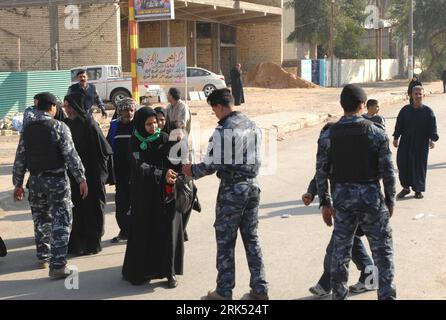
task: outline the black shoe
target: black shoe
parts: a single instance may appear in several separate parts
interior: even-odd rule
[[[128,237],[120,234],[118,236],[114,237],[111,241],[111,243],[118,243],[123,242],[128,240]]]
[[[423,199],[424,197],[422,193],[420,192],[415,192],[415,196],[413,196],[417,199]]]
[[[102,248],[98,247],[100,248],[95,248],[86,250],[83,254],[84,255],[93,255],[97,254],[102,251]]]
[[[269,298],[268,293],[255,293],[252,289],[249,294],[249,297],[250,295],[251,299],[256,300],[269,300]]]
[[[172,275],[174,276],[168,277],[168,287],[171,288],[176,288],[178,284],[178,282],[175,276],[176,275]]]
[[[404,188],[401,192],[397,194],[397,198],[400,199],[404,198],[404,197],[410,193],[410,189],[408,189]]]

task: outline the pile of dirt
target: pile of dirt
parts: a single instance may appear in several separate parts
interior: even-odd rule
[[[319,88],[319,86],[311,82],[309,82],[301,78],[296,75],[290,73],[285,70],[278,65],[271,62],[259,63],[255,68],[254,68],[249,71],[246,77],[246,86],[268,88],[273,89],[296,88]]]

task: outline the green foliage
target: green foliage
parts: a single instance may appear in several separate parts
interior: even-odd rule
[[[361,47],[360,42],[361,36],[365,33],[364,24],[366,16],[364,12],[367,4],[367,0],[335,0],[334,28],[334,52],[336,56],[347,59],[362,58],[369,53]],[[296,29],[288,36],[287,41],[291,42],[295,41],[306,42],[319,45],[325,54],[329,54],[329,32],[331,12],[331,0],[325,0],[317,1],[311,0],[290,0],[285,7],[294,7],[296,14]]]
[[[430,79],[434,75],[438,76],[446,63],[446,0],[416,0],[414,8],[414,29],[415,33],[414,40],[414,55],[422,61],[425,77]],[[400,38],[407,42],[409,37],[409,1],[405,0],[393,0],[393,7],[391,11],[392,18],[395,22],[395,31]]]

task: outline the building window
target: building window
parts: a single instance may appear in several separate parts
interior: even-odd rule
[[[197,30],[197,38],[211,38],[211,23],[209,23],[197,22],[196,26]]]
[[[236,44],[236,28],[231,26],[225,25],[220,25],[221,41],[222,43],[229,44]]]

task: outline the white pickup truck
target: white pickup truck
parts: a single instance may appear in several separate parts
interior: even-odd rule
[[[126,97],[132,97],[132,79],[129,77],[124,79],[121,67],[116,65],[94,65],[90,66],[82,66],[71,69],[71,78],[72,84],[78,83],[77,76],[77,72],[81,70],[87,70],[88,82],[94,84],[96,87],[100,98],[104,101],[110,101],[115,105],[120,100]],[[149,97],[148,88],[142,85],[139,86],[140,99],[140,103],[146,103],[145,99]]]

